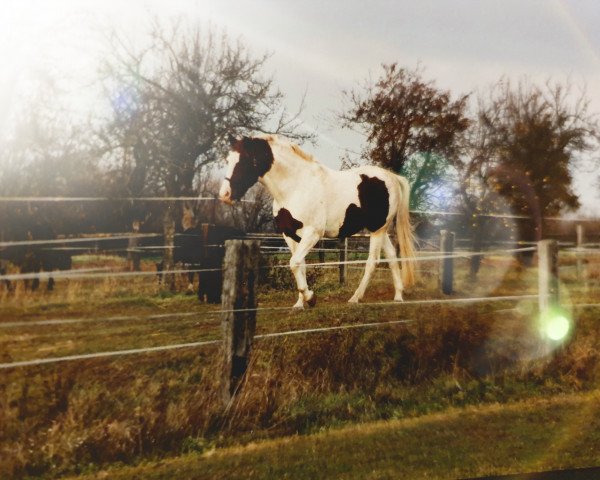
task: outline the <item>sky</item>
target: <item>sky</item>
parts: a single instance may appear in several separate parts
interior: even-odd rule
[[[381,64],[395,62],[410,68],[420,65],[425,69],[424,76],[455,95],[481,92],[504,75],[518,81],[523,75],[534,81],[544,82],[550,77],[586,87],[593,111],[600,112],[600,12],[600,4],[595,0],[422,0],[359,1],[215,0],[125,1],[7,0],[0,7],[0,62],[0,128],[11,118],[6,114],[27,92],[30,78],[41,71],[50,71],[68,80],[72,98],[83,107],[94,100],[89,86],[97,70],[102,26],[111,25],[135,35],[147,29],[149,13],[164,19],[176,16],[224,28],[232,38],[241,38],[256,56],[271,52],[266,73],[272,75],[292,111],[306,97],[302,119],[306,127],[317,133],[317,145],[305,147],[325,164],[338,168],[343,153],[360,151],[363,139],[358,133],[340,129],[334,115],[343,108],[342,91],[354,88],[368,77],[377,78]],[[600,188],[596,183],[598,174],[587,171],[576,174],[575,188],[583,203],[582,213],[600,214]]]

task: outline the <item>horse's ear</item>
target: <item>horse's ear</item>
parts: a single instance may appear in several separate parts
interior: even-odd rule
[[[228,136],[228,141],[229,143],[232,148],[236,145],[237,141],[238,141],[235,136],[234,136],[229,133]]]

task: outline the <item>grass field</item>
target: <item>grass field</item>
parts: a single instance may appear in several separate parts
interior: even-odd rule
[[[559,395],[548,399],[535,399],[507,404],[495,404],[457,409],[452,407],[443,412],[407,419],[382,421],[359,424],[307,435],[300,435],[248,444],[243,446],[209,450],[201,454],[193,453],[157,462],[147,462],[134,467],[115,468],[99,472],[92,476],[76,477],[84,480],[93,478],[166,480],[171,478],[202,479],[248,479],[259,478],[328,479],[333,478],[356,479],[379,479],[414,478],[447,479],[574,468],[600,465],[600,391],[586,394]]]
[[[197,478],[232,478],[234,474],[247,478],[317,478],[390,478],[405,470],[405,477],[451,478],[460,474],[518,471],[543,466],[584,466],[599,463],[586,448],[571,448],[571,444],[597,446],[597,438],[588,430],[590,413],[597,406],[600,375],[598,309],[568,309],[574,325],[565,345],[540,340],[535,301],[416,305],[381,303],[391,300],[393,293],[388,268],[379,268],[362,306],[346,305],[361,272],[351,269],[348,286],[339,286],[335,268],[316,274],[317,308],[299,313],[287,309],[259,311],[257,334],[311,327],[410,319],[408,324],[256,341],[252,362],[239,395],[226,410],[221,405],[219,391],[220,354],[218,346],[0,370],[0,471],[10,478],[92,474],[105,478],[173,478],[171,468]],[[219,306],[200,304],[194,296],[163,291],[153,276],[123,279],[59,280],[54,293],[0,290],[0,362],[220,339]],[[455,298],[525,294],[537,292],[537,269],[519,267],[511,258],[487,257],[475,282],[468,277],[466,260],[457,260]],[[577,279],[573,256],[562,257],[561,298],[564,305],[598,302],[600,257],[590,257],[583,280]],[[272,270],[259,297],[260,307],[290,307],[296,299],[285,270]],[[420,282],[405,293],[405,300],[445,298],[437,288],[437,262],[420,263]],[[76,257],[77,268],[124,268],[124,261],[116,257]],[[564,451],[539,463],[532,462],[561,438],[568,421],[576,426]],[[150,261],[142,267],[151,272]]]

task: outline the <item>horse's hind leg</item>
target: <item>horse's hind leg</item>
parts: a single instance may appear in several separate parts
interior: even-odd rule
[[[383,246],[385,256],[388,260],[393,280],[395,292],[394,301],[403,301],[402,295],[403,285],[398,260],[396,260],[397,256],[396,250],[387,232],[384,237]]]
[[[370,281],[377,264],[380,259],[381,249],[385,238],[387,235],[385,228],[371,234],[368,260],[367,261],[364,274],[358,287],[354,294],[349,301],[349,303],[358,303],[362,298]]]

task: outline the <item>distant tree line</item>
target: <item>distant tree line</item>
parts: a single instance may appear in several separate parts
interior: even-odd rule
[[[456,229],[462,229],[473,238],[476,249],[480,249],[482,239],[498,238],[498,227],[503,227],[503,234],[513,239],[536,240],[541,238],[544,226],[543,218],[575,210],[581,205],[573,188],[573,172],[582,165],[586,156],[597,150],[600,131],[597,118],[590,110],[589,101],[584,90],[576,90],[572,84],[548,81],[540,86],[525,79],[515,83],[504,77],[469,103],[470,94],[453,99],[450,92],[436,87],[434,82],[425,80],[421,67],[411,70],[392,64],[383,66],[383,71],[376,81],[371,80],[353,90],[344,92],[347,106],[339,115],[343,125],[363,132],[366,139],[360,160],[381,165],[408,177],[411,183],[411,202],[414,209],[449,209],[465,212]],[[490,213],[510,214],[528,217],[523,221],[499,220],[480,215]]]
[[[39,81],[39,87],[11,120],[11,128],[2,135],[0,190],[2,196],[171,197],[213,196],[217,189],[216,169],[226,155],[228,134],[279,133],[301,142],[315,139],[301,129],[302,104],[296,113],[286,111],[283,95],[265,72],[267,55],[256,56],[239,40],[233,40],[217,29],[195,27],[183,22],[153,22],[143,42],[116,31],[106,32],[106,51],[98,70],[102,93],[98,108],[88,119],[73,119],[65,111],[53,81]],[[379,77],[342,92],[346,103],[336,117],[342,126],[364,133],[364,147],[357,157],[343,159],[347,163],[374,163],[409,177],[413,209],[447,208],[464,212],[460,227],[478,243],[501,227],[507,236],[537,240],[544,232],[543,218],[578,208],[579,202],[572,185],[573,173],[582,163],[582,158],[598,147],[599,128],[586,94],[570,84],[551,81],[540,85],[524,79],[515,83],[505,77],[481,93],[455,96],[426,78],[423,67],[411,69],[392,64],[383,66]],[[42,218],[61,233],[130,230],[133,222],[142,222],[143,229],[162,232],[170,243],[182,217],[182,202],[151,202],[116,202],[57,204],[0,202],[0,232],[7,239],[13,226],[26,218]],[[248,196],[255,201],[235,210],[222,208],[215,200],[193,205],[198,222],[228,223],[251,232],[270,227],[270,202],[264,191],[256,187]],[[525,215],[532,221],[501,225],[479,214],[494,212]]]

